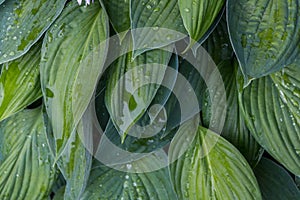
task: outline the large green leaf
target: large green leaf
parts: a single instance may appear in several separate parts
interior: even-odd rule
[[[26,54],[20,58],[1,65],[0,86],[0,121],[23,109],[30,104],[42,96],[41,88],[40,83],[40,74],[39,70],[40,58],[41,58],[40,53],[41,44],[39,43],[32,47],[32,49]]]
[[[48,195],[51,189],[52,184],[55,179],[55,171],[53,167],[54,163],[52,156],[51,156],[47,142],[45,130],[43,122],[41,109],[38,108],[33,110],[25,110],[18,113],[0,123],[0,199],[45,199]]]
[[[57,162],[58,167],[64,176],[66,180],[66,184],[64,196],[64,199],[69,199],[71,200],[78,199],[85,189],[90,172],[92,161],[92,157],[88,150],[83,143],[84,139],[87,139],[87,137],[81,139],[80,135],[83,136],[84,134],[91,135],[91,133],[90,124],[88,128],[90,130],[86,130],[83,126],[82,121],[80,122],[76,131],[76,132],[72,134],[71,138],[70,138],[65,150]],[[92,120],[88,121],[92,123]],[[84,141],[87,142],[89,141]]]
[[[247,79],[258,78],[277,71],[289,64],[298,56],[300,48],[299,46],[300,40],[300,23],[297,23],[300,19],[299,11],[300,7],[300,0],[276,0],[272,1],[266,0],[251,1],[247,0],[229,0],[227,5],[228,23],[232,43],[241,66],[247,84]]]
[[[1,25],[0,34],[0,64],[17,58],[26,53],[29,49],[44,33],[59,15],[64,7],[66,0],[59,0],[61,1],[53,0],[42,1],[20,0],[10,0],[4,2],[0,7],[0,27]]]
[[[124,164],[121,168],[123,167],[124,171],[120,171],[107,167],[104,165],[98,164],[94,166],[90,177],[89,184],[86,190],[81,199],[86,200],[84,199],[93,200],[100,199],[107,200],[111,199],[130,200],[134,199],[141,200],[147,199],[168,200],[168,199],[173,200],[177,199],[176,195],[171,184],[170,177],[167,168],[163,168],[156,171],[148,171],[154,168],[161,164],[161,159],[157,158],[154,154],[150,156],[146,157],[128,164]],[[135,170],[137,170],[142,173],[134,173]],[[126,170],[131,170],[134,172],[126,172]]]
[[[300,175],[300,106],[300,67],[296,64],[292,64],[283,69],[279,72],[270,75],[253,81],[248,87],[242,90],[243,82],[241,75],[238,79],[240,93],[239,94],[239,102],[243,112],[249,129],[261,146],[265,149],[276,159],[288,169],[296,175]]]
[[[195,44],[195,42],[201,39],[205,34],[213,23],[216,18],[221,10],[225,2],[225,0],[178,0],[179,4],[180,13],[183,20],[184,25],[192,40],[190,40],[190,47]]]
[[[171,0],[167,1],[161,0],[146,0],[142,1],[138,0],[131,0],[131,24],[133,39],[134,57],[135,57],[145,51],[155,48],[162,47],[168,45],[185,37],[186,33],[180,14],[179,8],[176,0]]]
[[[130,22],[130,0],[102,0],[102,1],[107,12],[111,23],[114,29],[119,35],[121,41],[123,40],[126,35],[127,31],[129,30],[131,25]]]
[[[285,200],[300,199],[300,191],[297,187],[294,181],[288,172],[282,167],[277,164],[271,160],[266,158],[262,158],[258,165],[255,167],[254,171],[262,193],[263,199],[268,200]]]
[[[163,80],[165,73],[166,67],[169,62],[171,55],[170,51],[172,47],[167,47],[168,51],[160,50],[153,50],[146,52],[132,60],[132,42],[128,36],[121,45],[120,53],[121,56],[110,65],[111,69],[108,80],[106,93],[105,97],[107,108],[111,116],[112,120],[121,136],[123,142],[126,137],[128,131],[137,120],[143,115],[153,99]],[[123,56],[121,52],[125,53]],[[116,51],[118,50],[114,49],[112,50]]]
[[[223,137],[233,144],[239,150],[253,167],[259,160],[263,151],[263,150],[258,144],[247,128],[241,111],[238,104],[238,90],[236,80],[236,75],[238,68],[238,64],[233,52],[230,42],[226,24],[225,18],[224,16],[215,30],[205,42],[203,45],[218,66],[219,71],[222,76],[223,82],[225,86],[226,90],[226,102],[227,106],[225,123],[221,133]],[[211,107],[211,101],[209,95],[208,88],[203,96],[204,100],[203,101],[202,109],[203,125],[208,128],[211,115],[210,111]],[[218,92],[218,84],[213,91],[212,97]]]
[[[190,120],[181,126],[170,146],[169,153],[169,158],[171,162],[170,171],[174,187],[179,199],[261,199],[261,196],[257,182],[251,169],[247,162],[235,147],[218,135],[202,127],[195,124],[194,120]],[[199,128],[195,130],[191,129],[192,126]]]
[[[226,116],[225,122],[221,134],[224,138],[234,145],[243,155],[252,166],[256,165],[262,156],[263,150],[253,137],[246,125],[242,111],[239,107],[238,98],[238,92],[235,73],[237,73],[238,65],[237,61],[235,59],[231,60],[224,61],[219,64],[218,67],[222,76],[226,90],[227,102],[226,100],[227,105]],[[209,128],[211,102],[208,95],[208,91],[206,91],[203,105],[202,114],[204,121],[204,126]],[[213,91],[217,91],[217,89]]]
[[[79,121],[87,107],[93,95],[94,89],[96,86],[98,78],[102,71],[107,51],[107,44],[106,39],[108,36],[108,18],[101,8],[99,3],[95,2],[92,6],[83,7],[79,7],[76,2],[70,2],[69,6],[66,8],[60,17],[50,29],[45,36],[42,52],[41,75],[42,88],[46,106],[47,112],[53,127],[53,132],[55,140],[55,153],[57,158],[62,153],[68,140],[75,129]]]

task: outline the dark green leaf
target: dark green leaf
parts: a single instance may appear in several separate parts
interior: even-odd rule
[[[218,135],[202,127],[198,127],[198,123],[191,119],[180,127],[170,146],[169,153],[169,158],[170,162],[174,162],[170,166],[170,172],[174,187],[179,199],[187,199],[191,200],[206,199],[261,199],[261,196],[257,182],[251,169],[247,162],[235,147]]]
[[[102,1],[108,14],[110,21],[115,31],[119,34],[120,40],[121,42],[125,37],[127,32],[130,28],[130,0],[104,0]]]
[[[2,69],[0,77],[0,121],[23,109],[29,105],[42,96],[41,88],[40,83],[40,74],[39,70],[40,64],[40,52],[41,44],[39,43],[34,46],[29,52],[20,58],[16,59],[16,60],[5,63],[0,66]]]
[[[56,19],[59,15],[64,7],[66,0],[52,0],[42,1],[20,0],[10,0],[4,2],[0,7],[0,27],[1,25],[0,34],[0,64],[17,58],[26,53],[29,49],[43,34]]]
[[[183,20],[184,25],[191,38],[189,46],[190,47],[193,45],[204,36],[211,26],[221,10],[225,2],[225,0],[179,0],[178,2],[181,16]]]
[[[277,164],[271,160],[266,158],[262,158],[258,165],[255,167],[254,171],[262,193],[263,199],[268,200],[295,200],[300,199],[300,192],[291,176],[290,175],[285,169]]]
[[[229,0],[227,5],[228,23],[232,43],[241,66],[242,71],[245,77],[246,84],[248,79],[257,78],[273,73],[292,63],[299,53],[300,33],[300,23],[297,22],[300,20],[299,10],[300,10],[300,0],[276,0],[272,1],[266,0],[251,1],[247,0]]]
[[[85,192],[82,197],[83,200],[87,199],[90,200],[99,199],[108,200],[112,199],[129,200],[135,199],[140,200],[144,199],[171,200],[176,200],[177,198],[170,181],[168,170],[165,168],[160,169],[156,171],[151,171],[152,168],[156,168],[160,164],[161,160],[154,155],[152,155],[136,161],[120,166],[120,169],[124,169],[124,171],[120,171],[107,167],[103,165],[98,165],[94,167],[91,173],[89,184]],[[137,170],[142,173],[137,173],[125,172],[128,170]]]
[[[101,74],[105,59],[107,50],[107,44],[106,39],[108,36],[108,18],[101,8],[99,3],[95,2],[92,6],[83,7],[79,7],[76,2],[71,2],[59,18],[46,34],[44,41],[42,52],[41,77],[43,93],[45,101],[47,112],[53,127],[53,132],[55,140],[55,154],[57,159],[63,151],[71,135],[74,131],[79,121],[87,107],[91,99],[98,80],[99,75]]]
[[[52,184],[55,179],[55,170],[53,169],[54,161],[51,155],[47,142],[45,130],[42,117],[41,109],[39,108],[32,110],[25,110],[18,113],[0,123],[0,199],[45,199],[48,195],[51,189]]]
[[[248,87],[242,90],[243,84],[243,78],[240,76],[238,77],[239,89],[240,90],[239,99],[240,106],[245,117],[246,122],[249,129],[261,146],[266,150],[277,160],[289,170],[295,174],[300,176],[300,106],[300,69],[297,64],[293,64],[286,67],[279,72],[270,75],[253,81]]]
[[[252,166],[255,166],[259,160],[263,152],[263,150],[258,144],[253,137],[250,132],[247,128],[241,111],[238,104],[238,92],[236,80],[236,74],[238,69],[238,65],[237,61],[234,56],[233,51],[230,44],[225,18],[223,18],[215,30],[206,41],[204,44],[204,46],[213,59],[218,65],[219,72],[221,73],[223,81],[226,91],[226,100],[227,106],[225,123],[221,133],[223,137],[233,144],[239,150]],[[208,90],[206,92],[203,96],[204,96],[204,102],[202,110],[203,121],[204,127],[209,127],[210,115],[211,103]],[[212,95],[213,96],[219,91],[216,87]]]
[[[141,118],[155,96],[164,78],[166,67],[170,59],[171,55],[170,51],[172,47],[167,47],[167,51],[160,50],[152,50],[140,55],[132,61],[132,42],[128,36],[121,45],[120,54],[121,56],[110,65],[111,69],[107,85],[106,95],[105,97],[107,108],[114,124],[120,134],[123,142],[129,130],[137,120]],[[121,52],[125,53],[123,56]],[[114,51],[118,51],[115,48]]]
[[[186,33],[180,14],[179,8],[176,0],[171,0],[167,1],[161,0],[146,0],[142,1],[138,0],[131,0],[131,27],[133,30],[132,34],[133,36],[133,41],[134,57],[148,50],[161,47],[166,46],[185,37]]]

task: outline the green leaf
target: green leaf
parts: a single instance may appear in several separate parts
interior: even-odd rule
[[[85,192],[81,198],[82,200],[89,199],[87,200],[106,199],[118,199],[123,200],[140,199],[175,200],[177,199],[176,195],[171,184],[169,174],[167,168],[163,168],[156,171],[146,172],[154,167],[161,164],[161,160],[154,155],[146,157],[134,162],[122,165],[124,171],[119,171],[105,166],[101,164],[94,166],[90,177],[89,184]],[[137,173],[126,172],[125,169],[138,170],[144,170],[145,172]]]
[[[225,60],[232,60],[234,53],[230,42],[226,19],[225,16],[223,16],[217,26],[208,38],[202,45],[211,57],[216,65],[218,65]]]
[[[41,44],[39,43],[32,47],[32,48],[28,53],[21,57],[13,61],[0,65],[2,69],[0,77],[0,121],[6,118],[23,109],[29,105],[42,96],[41,88],[40,83],[40,74],[39,70],[40,64],[40,52]]]
[[[30,48],[44,33],[49,27],[53,23],[63,10],[66,0],[57,1],[55,0],[40,1],[22,0],[10,0],[4,2],[0,7],[0,26],[2,27],[0,30],[0,64],[6,62],[10,61],[19,57],[27,52]]]
[[[44,41],[42,52],[41,76],[42,88],[46,106],[47,112],[53,127],[53,132],[55,140],[55,154],[57,159],[63,151],[67,143],[89,103],[92,96],[103,67],[107,51],[107,44],[106,39],[108,36],[108,18],[101,8],[99,3],[95,2],[92,6],[83,7],[79,7],[77,2],[71,2],[59,18],[46,34]]]
[[[80,121],[80,122],[75,133],[73,133],[69,140],[65,150],[57,162],[59,168],[65,178],[67,183],[65,188],[64,199],[71,199],[69,200],[79,199],[84,190],[86,186],[87,182],[89,176],[92,163],[92,157],[88,150],[83,143],[83,141],[88,138],[83,136],[92,135],[91,124],[92,120],[89,120],[89,124],[87,128],[82,124],[87,122]]]
[[[55,179],[55,169],[53,168],[54,162],[49,150],[47,142],[45,130],[43,122],[41,109],[39,108],[32,110],[25,110],[18,113],[0,123],[0,199],[45,199],[48,195],[51,189],[52,184]]]
[[[251,132],[262,147],[266,150],[277,160],[289,170],[295,174],[300,176],[300,108],[300,69],[297,64],[293,64],[286,67],[279,72],[270,75],[253,81],[248,87],[242,90],[243,80],[241,76],[238,79],[240,93],[239,94],[239,102],[245,117],[247,125]]]
[[[257,199],[261,199],[261,196],[257,182],[251,169],[247,162],[234,146],[218,135],[200,126],[192,120],[190,120],[181,126],[174,138],[170,146],[169,153],[169,159],[171,163],[170,168],[170,172],[174,187],[179,199]],[[196,130],[191,128],[197,126]]]
[[[0,6],[4,1],[6,0],[0,0]]]
[[[104,0],[102,1],[107,12],[111,23],[113,28],[118,34],[120,38],[120,42],[121,41],[125,38],[127,32],[130,28],[130,4],[130,0],[112,0],[114,1],[108,0]]]
[[[252,166],[255,166],[261,157],[263,150],[258,144],[246,126],[241,110],[238,103],[238,90],[236,80],[236,76],[238,68],[238,63],[234,55],[230,42],[225,19],[223,18],[215,30],[206,41],[203,45],[218,66],[219,71],[222,76],[223,81],[226,91],[226,102],[227,106],[225,123],[221,133],[221,135],[238,149]],[[208,128],[211,115],[211,102],[208,89],[207,88],[203,96],[202,115],[203,121],[203,125]],[[219,86],[217,85],[211,96],[217,95]]]
[[[134,51],[133,58],[148,50],[161,47],[166,46],[187,36],[180,14],[179,8],[176,0],[171,0],[167,1],[161,0],[147,0],[143,1],[137,0],[131,0],[131,24],[133,39],[133,47]]]
[[[300,24],[297,22],[300,20],[299,9],[300,9],[299,0],[276,0],[272,1],[264,0],[253,1],[245,0],[229,0],[227,5],[228,23],[231,40],[234,49],[240,63],[243,74],[244,74],[246,83],[247,83],[248,79],[257,78],[273,73],[292,63],[299,53],[300,33]]]
[[[298,176],[295,177],[295,182],[299,190],[300,190],[300,177]]]
[[[211,26],[217,17],[223,6],[225,2],[225,0],[179,0],[178,2],[181,16],[183,20],[184,25],[187,31],[191,38],[189,46],[190,47],[193,45],[204,36]]]
[[[129,130],[136,121],[141,118],[155,96],[159,87],[163,80],[165,73],[166,67],[170,59],[171,55],[170,51],[172,47],[167,47],[168,51],[160,50],[162,49],[156,50],[148,51],[132,60],[132,43],[129,36],[124,41],[120,50],[120,55],[125,53],[127,54],[121,56],[110,65],[111,70],[109,75],[105,97],[106,104],[112,120],[121,136],[123,142]],[[114,52],[119,50],[113,49]]]
[[[238,64],[235,58],[231,61],[229,60],[221,62],[218,66],[223,79],[226,90],[227,107],[226,110],[226,117],[223,129],[222,128],[221,136],[223,137],[236,147],[243,155],[247,160],[251,166],[255,166],[261,158],[263,151],[261,147],[256,141],[250,132],[246,125],[242,111],[239,107],[238,100],[238,92],[235,73],[236,75],[238,68]],[[209,98],[209,94],[206,89],[205,96],[202,115],[204,120],[204,126],[209,128],[209,123],[211,115],[210,111],[211,107],[211,102]],[[216,94],[219,90],[215,89],[212,95]]]
[[[268,200],[276,200],[280,199],[283,200],[300,199],[300,191],[297,187],[294,181],[288,172],[282,167],[271,160],[266,158],[262,158],[258,165],[255,167],[254,171],[262,193],[263,199]]]

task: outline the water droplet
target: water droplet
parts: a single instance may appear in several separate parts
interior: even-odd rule
[[[151,9],[153,7],[151,5],[147,5],[146,7],[147,9]]]
[[[9,53],[10,56],[14,56],[15,54],[13,51]]]
[[[126,164],[127,169],[131,169],[132,167],[132,165],[130,164]]]
[[[154,12],[159,12],[160,10],[159,6],[158,8],[157,6],[154,10]]]
[[[184,11],[186,12],[190,12],[190,9],[189,8],[185,8]]]
[[[15,36],[11,39],[16,40],[17,40],[17,37]]]
[[[125,179],[129,179],[129,175],[127,175],[126,174]]]
[[[156,31],[160,28],[156,26],[157,27],[153,27],[153,30]]]

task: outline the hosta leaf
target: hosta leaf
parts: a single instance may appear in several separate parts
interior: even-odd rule
[[[21,57],[13,61],[7,63],[1,64],[2,71],[0,77],[0,121],[23,109],[30,104],[42,96],[40,84],[40,71],[39,73],[40,57],[41,59],[40,52],[41,44],[39,43],[34,46],[28,53]]]
[[[143,115],[153,99],[164,77],[166,66],[171,58],[171,53],[167,51],[159,50],[154,50],[143,53],[145,54],[140,55],[132,61],[132,43],[128,36],[125,42],[123,42],[120,52],[129,52],[126,54],[121,56],[110,65],[112,69],[108,80],[106,93],[105,97],[107,108],[111,116],[112,120],[121,136],[123,141],[127,134],[130,127]],[[171,47],[167,47],[169,51],[171,50]],[[162,64],[165,67],[161,67]]]
[[[248,87],[242,90],[243,79],[239,77],[238,82],[240,86],[239,102],[246,119],[247,125],[251,132],[262,147],[268,151],[271,155],[288,169],[296,175],[300,175],[300,110],[300,68],[296,63],[288,66],[279,72],[270,75],[253,81]]]
[[[224,138],[234,145],[243,155],[252,166],[255,166],[260,159],[263,152],[263,150],[251,134],[249,130],[246,125],[242,111],[239,107],[238,100],[238,92],[235,74],[238,68],[238,62],[234,59],[221,62],[218,67],[222,76],[226,90],[227,102],[226,100],[227,105],[226,116],[225,122],[221,134]],[[206,91],[205,100],[203,106],[203,112],[204,126],[209,127],[211,102]],[[215,91],[218,92],[217,88]]]
[[[134,57],[148,50],[155,48],[162,47],[168,45],[185,37],[186,33],[180,14],[179,8],[176,0],[171,0],[167,1],[161,0],[147,0],[143,1],[137,0],[131,0],[131,27],[133,30],[132,34],[133,36],[133,41]]]
[[[300,190],[300,177],[298,176],[296,176],[295,179],[296,184],[299,190]]]
[[[106,54],[107,42],[104,42],[108,36],[108,20],[106,15],[101,8],[99,2],[96,1],[92,6],[83,7],[79,7],[76,2],[70,2],[70,4],[64,11],[60,17],[50,29],[45,36],[42,52],[41,77],[42,86],[47,112],[53,127],[53,132],[56,142],[55,153],[58,158],[62,152],[68,140],[75,129],[78,123],[89,103],[93,95],[94,89],[97,83],[98,78],[101,73]]]
[[[168,125],[167,118],[175,118],[170,116],[169,116],[171,109],[166,110],[161,107],[165,105],[171,94],[171,91],[174,86],[177,77],[178,63],[179,65],[177,56],[172,56],[171,62],[169,64],[169,68],[166,72],[162,83],[150,105],[142,117],[138,120],[134,126],[129,129],[129,133],[123,143],[121,143],[120,136],[117,130],[111,120],[106,124],[109,116],[108,115],[105,105],[103,105],[103,95],[105,87],[102,80],[105,76],[101,78],[98,87],[99,94],[96,99],[96,105],[97,117],[101,127],[105,130],[105,136],[107,137],[102,137],[100,142],[103,146],[103,154],[101,154],[101,158],[105,158],[107,149],[112,144],[120,148],[119,150],[125,150],[130,152],[139,153],[148,153],[156,150],[162,148],[171,141],[173,134],[164,135],[165,133],[170,131]],[[106,159],[112,160],[111,155]],[[107,139],[112,143],[105,142]],[[171,72],[171,67],[173,69]]]
[[[119,35],[121,41],[123,40],[126,35],[127,32],[130,28],[130,0],[112,0],[114,1],[108,0],[104,0],[102,1],[108,14],[110,21],[114,29]]]
[[[32,110],[25,110],[18,113],[0,123],[0,173],[0,199],[45,199],[50,191],[53,182],[55,178],[55,171],[53,168],[54,163],[48,147],[42,116],[41,108],[39,108]]]
[[[215,63],[217,65],[224,61],[225,60],[232,60],[234,53],[230,42],[226,19],[224,16],[223,16],[217,26],[214,30],[209,37],[202,45],[211,57]]]
[[[91,135],[92,131],[91,130],[91,124],[86,129],[81,121],[77,128],[76,132],[72,135],[66,148],[57,162],[58,166],[65,178],[67,182],[64,195],[64,199],[69,199],[71,200],[78,199],[83,192],[86,186],[89,175],[92,162],[92,157],[88,150],[84,145],[83,142],[87,137],[83,138],[80,137],[83,136]],[[92,120],[88,121],[92,123]]]
[[[213,23],[214,21],[217,17],[223,6],[225,2],[225,0],[179,0],[178,2],[181,16],[185,27],[192,40],[190,40],[190,47],[197,41],[201,39],[205,34]]]
[[[225,18],[223,18],[215,30],[206,41],[203,45],[216,63],[221,74],[226,90],[226,100],[227,106],[226,115],[226,119],[221,133],[223,137],[233,144],[244,156],[253,167],[259,160],[263,151],[263,150],[258,144],[247,128],[241,111],[238,104],[238,91],[235,74],[237,73],[238,65],[237,60],[234,58],[233,51],[230,44]],[[204,103],[202,109],[203,124],[205,127],[209,127],[210,116],[211,102],[209,96],[208,89],[204,94]],[[213,90],[215,94],[219,91],[216,87],[214,90]]]
[[[300,24],[297,22],[300,20],[299,9],[300,9],[299,0],[276,0],[272,1],[264,0],[253,1],[243,0],[229,0],[227,5],[228,23],[232,43],[241,66],[246,82],[248,78],[258,78],[275,72],[292,63],[293,61],[299,53],[300,33]]]
[[[22,0],[10,0],[4,2],[0,7],[0,27],[1,25],[0,34],[0,64],[17,58],[26,53],[29,49],[43,34],[56,19],[61,12],[64,7],[66,0],[57,1],[55,0],[40,1]]]
[[[123,169],[140,170],[146,171],[142,173],[132,173],[124,171],[120,171],[107,167],[103,165],[98,165],[94,167],[91,173],[89,184],[86,190],[81,199],[85,200],[86,199],[90,200],[99,199],[119,199],[124,200],[139,199],[176,200],[177,198],[172,187],[168,171],[165,167],[161,169],[156,171],[152,171],[148,172],[151,168],[161,164],[159,159],[154,155],[146,157],[132,163],[122,165]]]
[[[254,171],[262,193],[263,199],[268,200],[275,200],[280,199],[284,200],[284,199],[288,200],[293,199],[300,199],[300,191],[297,187],[294,181],[288,172],[282,167],[277,164],[271,160],[266,158],[262,158],[258,165],[255,167]]]
[[[261,195],[259,191],[258,185],[254,175],[250,167],[247,162],[234,146],[218,135],[200,126],[193,134],[190,129],[191,126],[197,126],[192,119],[190,120],[180,127],[180,128],[172,142],[169,151],[169,160],[175,162],[170,165],[170,172],[174,187],[179,199],[261,199]]]

